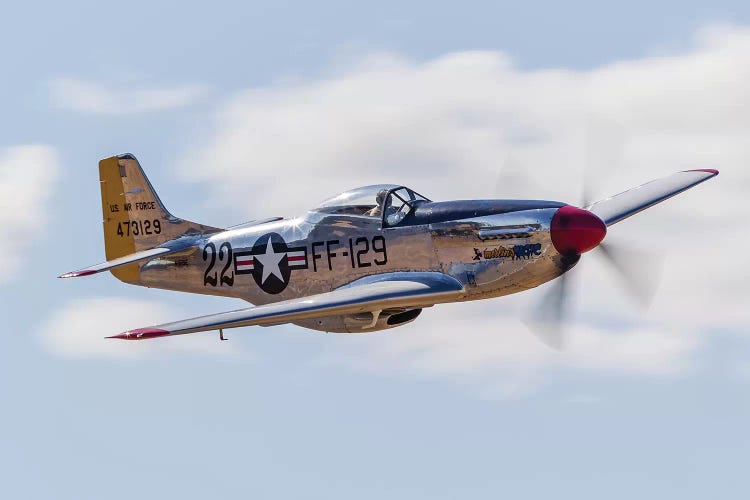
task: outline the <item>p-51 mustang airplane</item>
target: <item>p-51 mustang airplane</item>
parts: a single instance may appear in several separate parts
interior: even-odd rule
[[[592,204],[583,209],[555,201],[525,200],[481,200],[434,202],[407,187],[396,185],[375,185],[347,191],[325,201],[298,219],[269,218],[225,230],[180,219],[168,213],[133,155],[124,154],[99,161],[106,262],[66,274],[62,278],[84,276],[108,270],[124,283],[156,288],[240,298],[258,306],[131,330],[108,338],[136,340],[214,330],[218,330],[223,340],[223,329],[255,325],[269,326],[290,323],[320,331],[358,333],[392,328],[416,320],[423,308],[442,303],[492,298],[523,291],[560,277],[576,264],[582,254],[600,245],[610,226],[719,174],[711,169],[678,172]]]

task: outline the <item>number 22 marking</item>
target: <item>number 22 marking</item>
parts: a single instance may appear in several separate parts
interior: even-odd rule
[[[232,263],[233,256],[233,252],[230,242],[225,242],[219,246],[218,259],[219,263],[226,261],[220,275],[214,269],[217,259],[217,253],[216,246],[213,242],[209,242],[203,249],[203,261],[208,263],[204,276],[204,286],[233,286],[234,282],[234,270],[230,275],[226,275]]]

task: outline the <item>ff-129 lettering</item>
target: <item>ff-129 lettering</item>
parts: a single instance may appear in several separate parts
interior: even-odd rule
[[[380,266],[387,264],[388,259],[386,245],[386,239],[382,236],[378,235],[371,238],[363,236],[355,238],[350,238],[344,242],[344,249],[341,251],[342,244],[340,240],[315,241],[311,244],[313,271],[318,272],[318,260],[325,258],[328,270],[333,270],[333,258],[340,254],[342,257],[349,257],[349,261],[352,269],[368,267],[373,265]],[[340,251],[333,251],[335,249]]]

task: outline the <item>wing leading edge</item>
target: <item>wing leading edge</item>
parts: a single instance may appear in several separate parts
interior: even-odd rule
[[[719,172],[713,169],[701,169],[678,172],[663,178],[655,180],[613,196],[596,202],[585,208],[592,212],[604,221],[606,225],[610,226],[699,184],[716,176]]]
[[[330,292],[253,307],[178,321],[150,327],[131,330],[108,338],[136,340],[248,326],[289,323],[299,320],[377,311],[394,307],[424,307],[456,299],[464,293],[464,288],[456,279],[438,272],[399,272],[365,277]]]

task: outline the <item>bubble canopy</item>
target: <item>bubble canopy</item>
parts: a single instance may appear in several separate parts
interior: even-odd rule
[[[381,209],[389,194],[397,193],[399,198],[402,198],[404,202],[429,201],[424,197],[410,189],[403,186],[392,184],[380,184],[356,188],[339,194],[324,201],[311,210],[316,212],[370,216],[379,217],[375,209]]]

